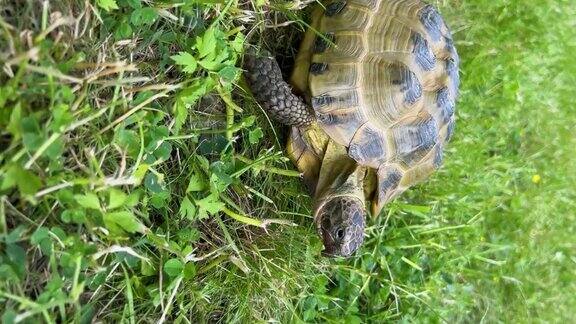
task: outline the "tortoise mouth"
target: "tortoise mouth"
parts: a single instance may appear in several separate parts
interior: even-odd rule
[[[332,258],[347,258],[351,256],[351,254],[345,254],[340,251],[333,249],[328,249],[326,246],[321,253],[322,258],[323,257]]]

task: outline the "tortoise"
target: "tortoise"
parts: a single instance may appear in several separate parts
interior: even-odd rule
[[[385,204],[411,186],[424,180],[442,164],[444,146],[452,136],[455,120],[455,102],[458,96],[459,78],[459,57],[453,43],[451,32],[435,7],[418,0],[333,0],[324,7],[320,6],[313,11],[311,26],[306,32],[297,56],[289,84],[283,80],[278,63],[268,54],[246,54],[244,61],[247,82],[255,98],[274,119],[291,127],[287,148],[287,152],[313,194],[315,223],[324,245],[323,255],[349,257],[362,245],[367,214],[378,215]]]

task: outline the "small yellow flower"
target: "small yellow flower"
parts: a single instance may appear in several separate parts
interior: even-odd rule
[[[536,174],[532,176],[532,182],[535,184],[539,184],[541,181],[541,176],[538,174]]]

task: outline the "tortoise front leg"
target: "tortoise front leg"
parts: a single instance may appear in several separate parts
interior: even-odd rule
[[[257,56],[250,54],[245,56],[245,61],[244,66],[247,71],[245,75],[248,83],[256,99],[274,119],[286,125],[299,127],[311,124],[315,119],[312,109],[298,96],[293,93],[291,87],[283,80],[280,68],[274,58],[266,56]]]

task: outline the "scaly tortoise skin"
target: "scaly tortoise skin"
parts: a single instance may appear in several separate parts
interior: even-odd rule
[[[269,57],[248,55],[245,60],[247,80],[256,98],[274,118],[292,127],[287,147],[288,153],[314,194],[314,216],[319,233],[324,242],[326,256],[349,256],[362,244],[367,201],[371,202],[371,213],[376,216],[385,204],[411,186],[425,179],[441,165],[444,146],[453,133],[455,102],[458,95],[459,79],[458,71],[459,59],[448,28],[435,8],[418,0],[349,0],[331,2],[313,13],[311,27],[304,37],[290,82],[296,95],[282,78],[276,61]]]

